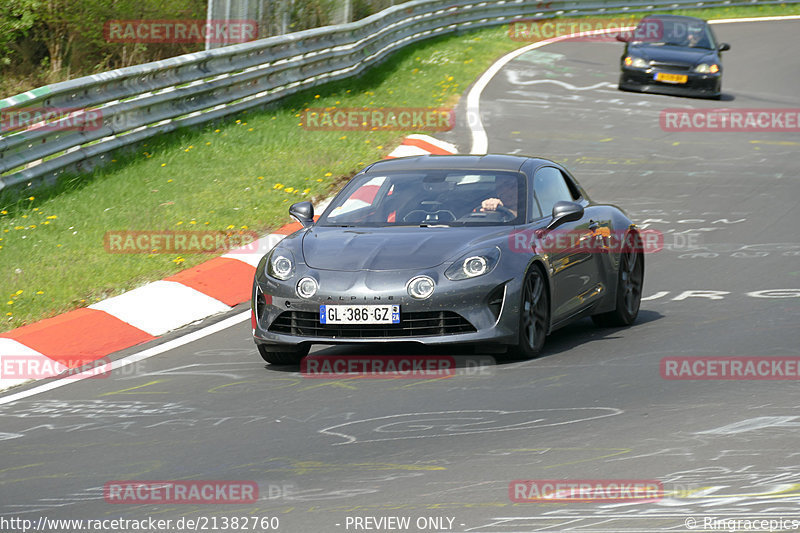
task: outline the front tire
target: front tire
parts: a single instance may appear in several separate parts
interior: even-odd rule
[[[507,355],[508,359],[519,360],[530,359],[536,357],[541,353],[549,327],[550,313],[549,295],[544,275],[540,269],[534,266],[527,273],[523,282],[521,299],[518,344],[509,348]]]
[[[622,327],[631,325],[637,318],[640,306],[643,285],[644,269],[643,247],[640,236],[636,232],[632,236],[633,243],[627,245],[621,252],[616,295],[616,307],[613,311],[591,316],[595,324],[602,327]]]
[[[276,351],[270,350],[266,345],[257,344],[258,351],[261,356],[267,363],[275,365],[296,365],[300,363],[303,357],[304,357],[308,354],[310,347],[308,346],[296,351]]]

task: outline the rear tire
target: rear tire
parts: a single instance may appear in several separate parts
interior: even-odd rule
[[[519,314],[518,339],[518,345],[509,347],[506,358],[514,360],[524,360],[536,357],[541,353],[549,327],[550,313],[549,296],[544,275],[540,269],[534,266],[527,272],[523,282],[521,293],[521,302]]]
[[[616,307],[613,311],[591,316],[595,324],[602,327],[622,327],[631,325],[637,318],[640,306],[643,285],[644,269],[643,249],[641,239],[638,234],[632,234],[632,242],[627,244],[621,253],[616,294]],[[628,238],[624,241],[628,243]]]
[[[310,347],[308,346],[297,351],[275,351],[269,350],[267,346],[258,344],[257,347],[258,351],[261,356],[267,363],[275,365],[296,365],[300,363],[303,357],[304,357],[308,354]]]

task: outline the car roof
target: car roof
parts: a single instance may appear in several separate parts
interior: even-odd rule
[[[544,159],[525,156],[497,154],[477,155],[465,155],[424,155],[383,160],[375,163],[366,168],[363,172],[368,173],[408,170],[445,170],[449,169],[458,170],[494,170],[519,171],[526,162],[533,161],[535,167],[545,164],[554,164]]]
[[[707,24],[707,21],[703,19],[695,17],[680,15],[665,15],[655,14],[646,16],[641,20],[650,19],[657,19],[677,21],[691,22],[698,23]]]

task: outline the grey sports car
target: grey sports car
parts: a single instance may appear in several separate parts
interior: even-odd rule
[[[311,202],[294,203],[289,212],[304,227],[280,242],[258,263],[251,301],[253,338],[263,359],[272,364],[297,364],[313,344],[412,342],[433,345],[460,343],[506,345],[508,358],[523,359],[539,355],[548,333],[581,317],[590,316],[601,326],[630,325],[638,315],[645,266],[640,231],[617,206],[595,204],[566,169],[546,159],[507,155],[413,156],[377,162],[360,171],[334,198],[316,222]]]

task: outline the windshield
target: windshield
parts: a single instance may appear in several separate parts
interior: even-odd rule
[[[715,44],[713,36],[706,22],[666,19],[650,17],[642,20],[633,35],[647,35],[648,37],[644,42],[653,45],[663,45],[687,47],[705,49],[715,49]]]
[[[524,177],[520,173],[497,171],[437,170],[433,171],[399,172],[376,175],[362,174],[351,180],[321,216],[318,225],[327,226],[370,227],[393,226],[417,226],[512,225],[524,220],[526,201],[518,201],[527,197]]]

